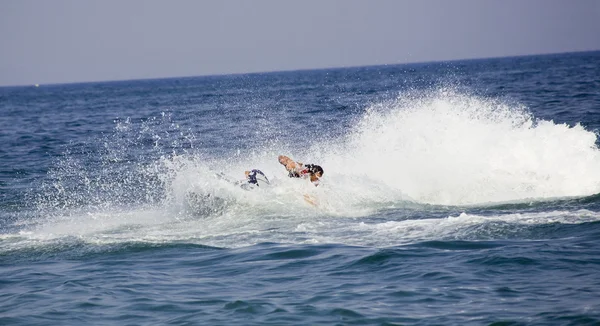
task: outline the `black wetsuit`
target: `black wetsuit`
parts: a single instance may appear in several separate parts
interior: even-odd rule
[[[257,169],[252,169],[248,175],[248,180],[247,182],[254,185],[259,186],[259,184],[257,178],[257,174],[262,176],[266,180],[267,184],[269,183],[268,179],[265,174],[261,171]]]

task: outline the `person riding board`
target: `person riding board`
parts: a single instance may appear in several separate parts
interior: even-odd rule
[[[257,187],[270,185],[270,182],[266,175],[261,171],[257,169],[252,169],[252,170],[244,172],[245,176],[245,180],[233,181],[223,173],[217,173],[215,174],[217,178],[224,180],[231,183],[235,185],[239,185],[242,189],[247,190],[251,190]]]
[[[256,187],[260,187],[260,185],[269,185],[270,183],[268,179],[265,174],[261,171],[257,169],[253,169],[250,171],[246,171],[244,172],[246,179],[239,182],[241,187],[245,190],[250,190]]]
[[[270,184],[269,180],[263,172],[257,169],[254,169],[250,171],[245,171],[245,175],[246,177],[247,183],[252,184],[258,186],[262,183]]]
[[[323,175],[324,172],[321,166],[313,164],[302,164],[304,163],[294,161],[290,158],[281,154],[278,158],[280,164],[284,165],[284,166],[288,172],[288,176],[291,178],[298,178],[309,179],[315,186],[319,186],[320,179]]]

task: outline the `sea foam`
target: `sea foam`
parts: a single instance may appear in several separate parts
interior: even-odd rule
[[[596,145],[596,134],[578,124],[573,126],[535,119],[524,107],[508,105],[500,101],[444,90],[418,96],[404,96],[392,101],[371,106],[343,141],[332,144],[334,150],[322,156],[322,162],[329,174],[362,179],[369,190],[373,183],[384,185],[387,191],[401,192],[418,203],[449,205],[466,205],[548,198],[591,195],[600,192],[600,153]]]

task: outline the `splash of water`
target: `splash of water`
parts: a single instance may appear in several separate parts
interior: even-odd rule
[[[335,242],[352,244],[391,245],[412,239],[434,239],[447,235],[438,226],[440,219],[408,220],[398,217],[382,223],[364,224],[354,218],[406,208],[428,210],[425,204],[448,205],[475,205],[511,201],[590,195],[600,192],[600,154],[595,144],[596,135],[579,125],[571,126],[535,119],[522,107],[515,107],[499,101],[446,90],[432,93],[407,96],[371,106],[343,136],[320,143],[303,150],[274,140],[244,155],[232,152],[233,159],[222,159],[180,149],[180,141],[188,142],[193,136],[180,132],[172,121],[166,121],[168,128],[147,123],[137,127],[129,121],[118,122],[114,137],[104,142],[105,150],[96,156],[66,156],[52,172],[39,202],[40,212],[46,217],[36,229],[19,235],[39,241],[76,237],[99,243],[138,241],[150,242],[183,241],[229,247],[243,246],[265,241],[302,243]],[[287,154],[306,163],[318,163],[326,170],[320,187],[288,178],[276,159],[278,154]],[[216,172],[223,172],[233,179],[243,179],[243,171],[259,167],[273,182],[273,187],[250,192],[214,177]],[[473,218],[448,219],[458,233],[476,223],[485,223],[485,217]],[[304,202],[303,195],[313,196],[318,205],[314,207]],[[520,215],[496,218],[513,223]],[[92,166],[85,160],[98,160],[100,165]],[[545,223],[546,213],[534,223]],[[136,161],[130,159],[133,154],[144,159]],[[379,237],[383,229],[386,239]]]
[[[551,121],[536,121],[523,107],[513,107],[498,101],[460,94],[445,89],[423,97],[403,97],[391,102],[372,106],[349,134],[347,140],[332,152],[323,154],[322,160],[328,170],[347,178],[357,177],[389,187],[391,191],[402,192],[416,202],[446,205],[465,205],[571,196],[586,196],[600,192],[600,153],[595,144],[597,135],[578,125],[571,127],[565,124],[556,124]]]

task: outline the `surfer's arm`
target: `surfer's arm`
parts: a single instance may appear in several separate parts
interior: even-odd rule
[[[282,155],[281,155],[278,157],[280,164],[283,164],[287,171],[291,172],[296,169],[303,166],[303,164],[302,163],[293,161],[293,160],[286,156]]]

